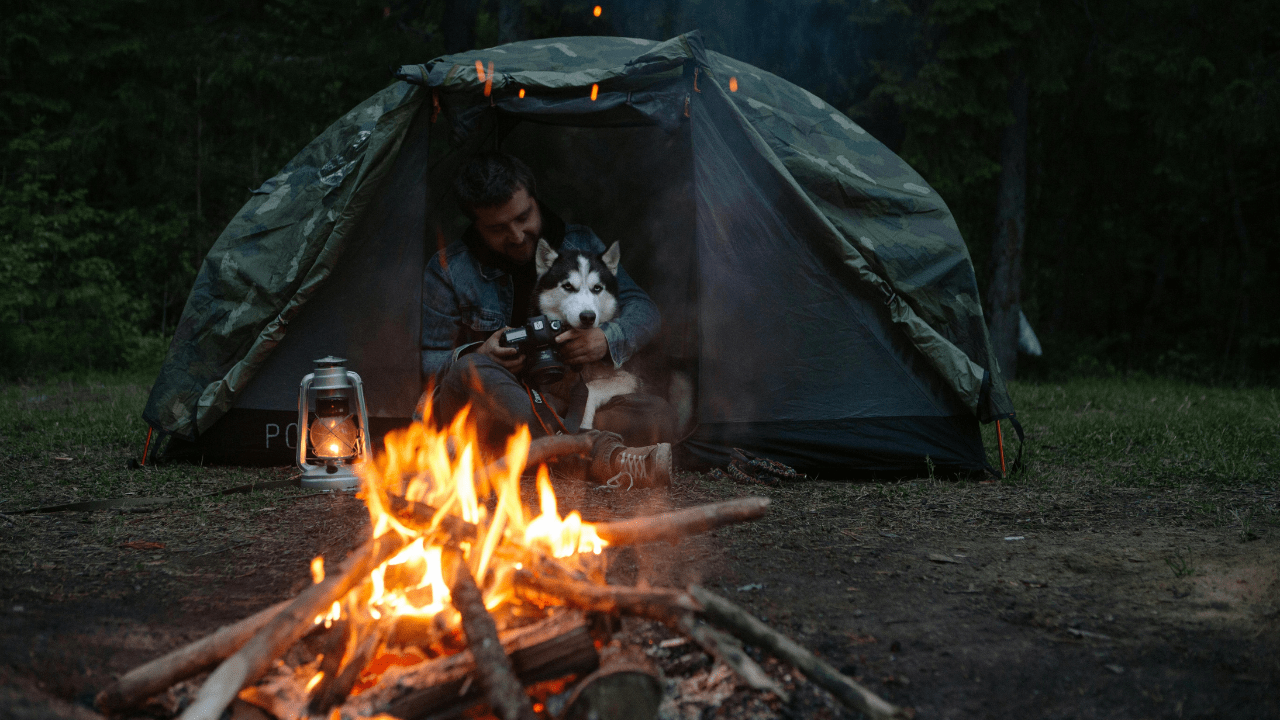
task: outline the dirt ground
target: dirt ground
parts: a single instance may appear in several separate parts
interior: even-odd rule
[[[768,518],[682,542],[611,551],[611,581],[679,585],[696,581],[733,599],[891,701],[915,709],[917,718],[1280,718],[1280,536],[1270,524],[1251,525],[1251,516],[1275,518],[1278,499],[1271,489],[1120,489],[1065,475],[1031,485],[924,480],[896,483],[805,482],[776,488],[716,482],[704,475],[682,474],[670,490],[600,491],[561,483],[561,512],[576,506],[591,521],[754,494],[773,498]],[[124,671],[300,590],[309,583],[308,561],[318,553],[337,560],[367,535],[364,507],[351,495],[314,495],[290,489],[169,506],[143,514],[113,511],[0,517],[0,718],[92,718],[92,695]],[[787,667],[770,660],[765,668],[795,690],[790,706],[739,687],[692,646],[656,644],[672,634],[659,626],[631,620],[623,635],[646,643],[684,700],[666,709],[675,718],[855,717]],[[1212,521],[1200,509],[1213,492],[1235,507],[1253,508],[1232,525]]]

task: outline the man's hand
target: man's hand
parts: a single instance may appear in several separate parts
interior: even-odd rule
[[[603,331],[598,327],[592,327],[584,330],[571,329],[556,336],[555,340],[560,346],[560,352],[565,361],[572,365],[581,365],[601,360],[607,356],[609,352],[607,340]]]
[[[515,348],[503,347],[499,344],[503,333],[510,328],[504,327],[491,335],[475,352],[490,357],[512,373],[517,375],[522,371],[525,364],[525,357]]]

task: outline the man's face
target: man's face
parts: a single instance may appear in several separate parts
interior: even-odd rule
[[[475,208],[475,226],[485,244],[491,249],[520,264],[531,261],[542,232],[542,221],[537,203],[524,187],[520,187],[503,205],[484,208]]]

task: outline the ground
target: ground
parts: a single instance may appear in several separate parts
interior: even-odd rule
[[[1221,391],[1159,382],[1113,380],[1014,387],[1028,436],[1026,470],[1006,480],[924,478],[877,483],[822,479],[773,487],[716,482],[706,475],[681,473],[671,489],[604,492],[561,483],[561,510],[577,506],[588,520],[623,517],[739,496],[764,495],[773,500],[768,518],[680,543],[611,551],[611,580],[676,585],[698,582],[729,597],[893,702],[914,708],[918,718],[1280,718],[1280,415],[1274,390]],[[228,486],[287,478],[291,470],[167,466],[131,470],[126,461],[139,453],[144,385],[109,378],[96,383],[14,384],[0,388],[0,457],[6,458],[0,539],[0,718],[93,718],[92,696],[117,674],[296,592],[309,583],[308,562],[318,553],[337,560],[368,534],[367,513],[354,497],[278,490],[190,499]],[[676,709],[688,717],[855,717],[784,665],[768,661],[766,669],[797,690],[789,707],[745,689],[718,693],[706,683],[720,679],[699,652],[654,646],[651,654],[693,700]],[[83,499],[162,496],[186,498],[151,511],[14,514],[15,510]],[[666,629],[632,622],[623,633],[647,643],[671,636]]]

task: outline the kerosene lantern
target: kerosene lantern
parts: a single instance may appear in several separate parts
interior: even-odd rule
[[[368,458],[368,418],[360,376],[343,366],[345,359],[329,356],[315,361],[316,369],[302,379],[299,394],[299,419],[298,467],[302,472],[301,484],[303,488],[330,490],[349,490],[359,487],[359,480],[352,467]]]

